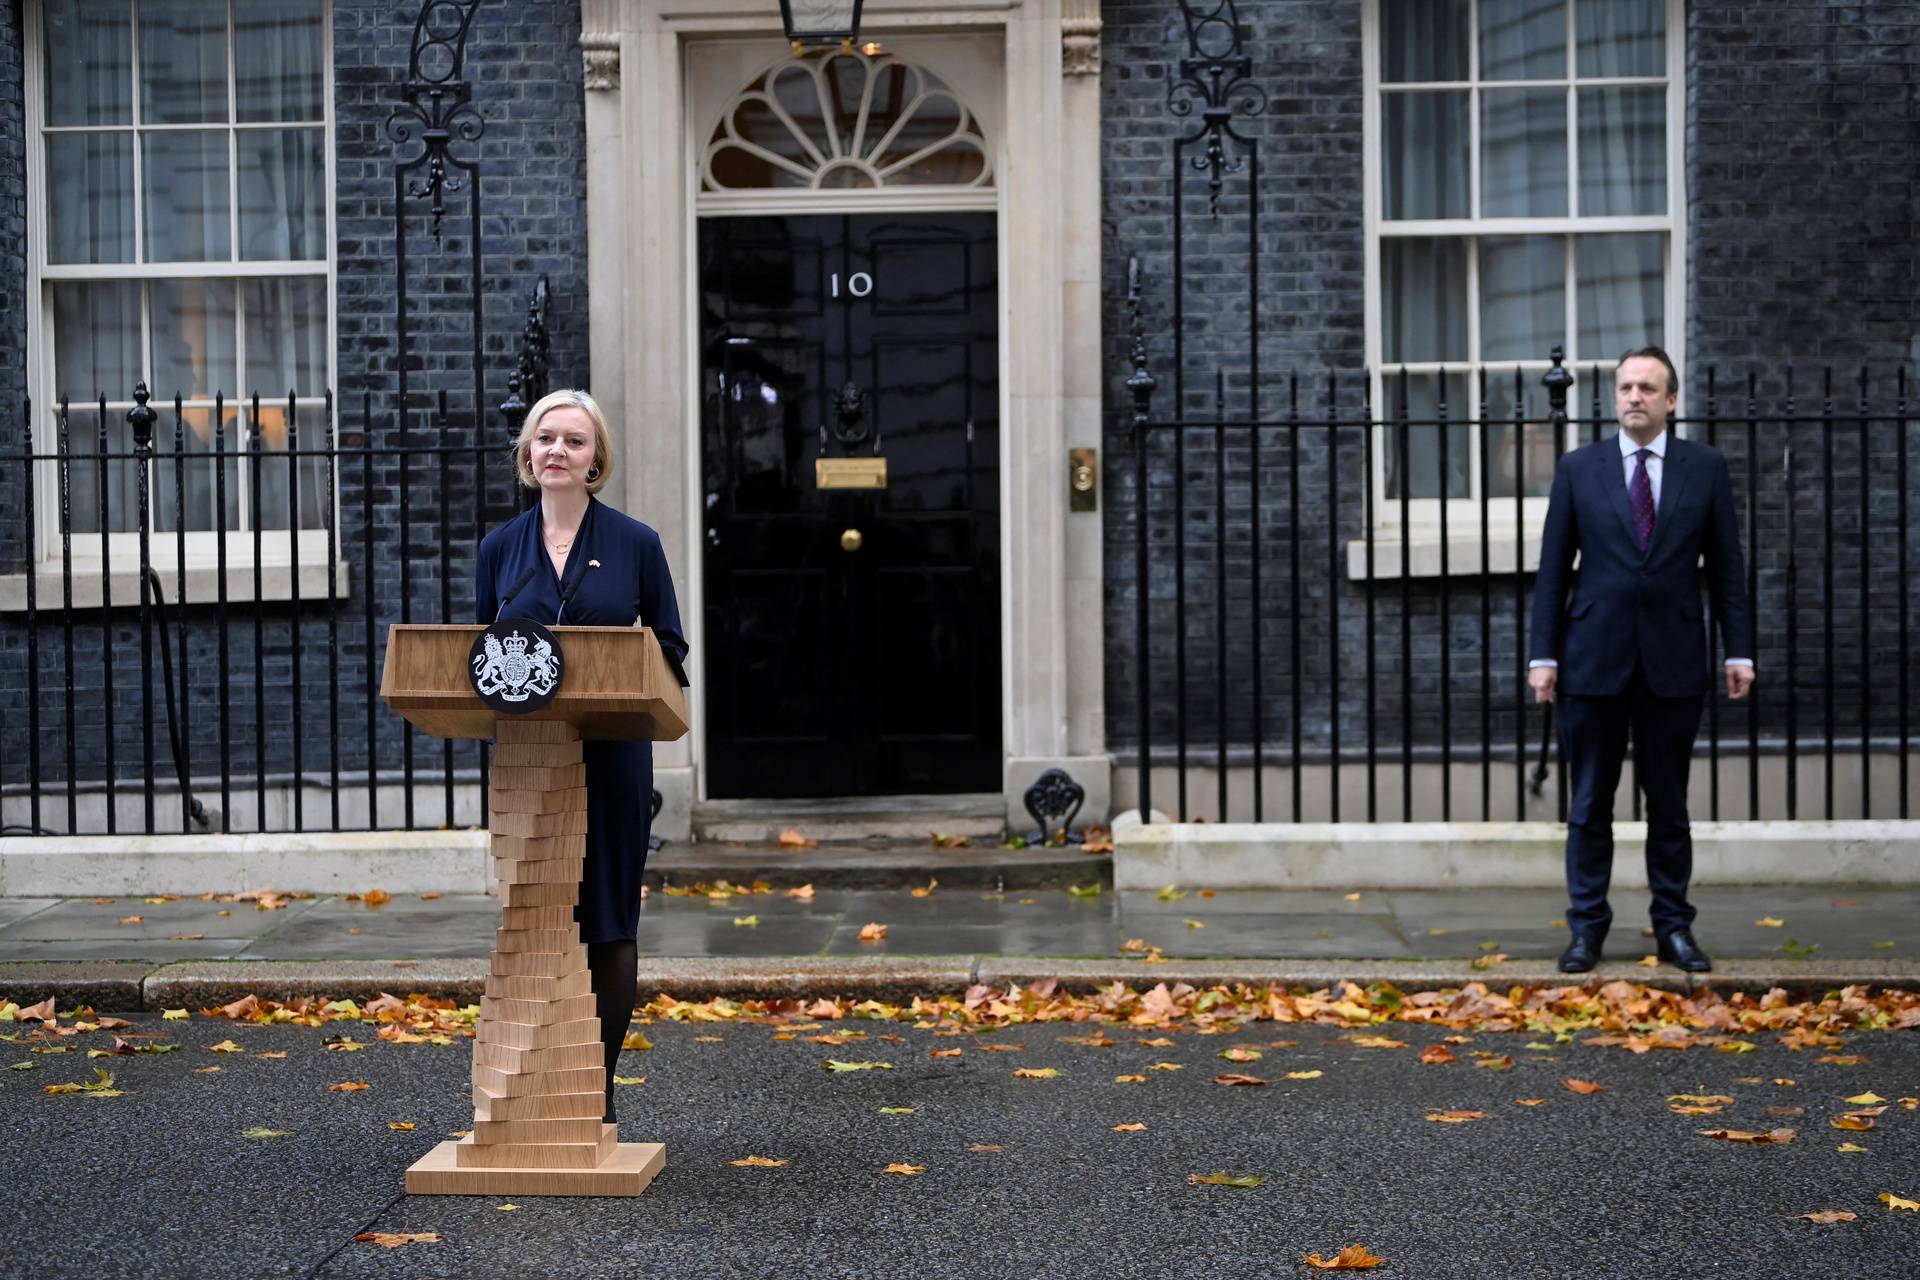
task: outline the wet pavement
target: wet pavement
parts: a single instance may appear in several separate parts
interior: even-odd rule
[[[970,955],[1076,958],[1115,957],[1154,948],[1167,957],[1291,960],[1463,961],[1498,953],[1516,961],[1552,959],[1565,944],[1564,898],[1557,890],[1267,891],[1076,895],[1062,887],[997,891],[942,886],[919,898],[909,890],[817,889],[807,898],[792,898],[790,881],[766,893],[739,893],[723,898],[650,892],[643,904],[638,947],[642,957],[739,958]],[[486,895],[397,896],[376,908],[342,897],[290,898],[280,910],[258,910],[252,902],[130,898],[0,899],[0,963],[48,961],[322,960],[483,959],[491,944],[499,906]],[[1912,961],[1920,957],[1920,887],[1699,886],[1695,934],[1715,959],[1765,961]],[[1642,895],[1617,897],[1608,959],[1633,961],[1653,951]],[[859,938],[870,922],[888,926],[881,941]]]
[[[1449,1065],[1423,1065],[1417,1055],[1448,1032],[1404,1023],[1384,1028],[1406,1047],[1370,1047],[1332,1026],[1256,1022],[1221,1035],[1053,1023],[959,1036],[885,1022],[834,1022],[806,1031],[710,1021],[646,1026],[653,1048],[622,1056],[621,1137],[668,1144],[667,1168],[640,1198],[405,1197],[403,1170],[444,1137],[469,1128],[468,1043],[390,1045],[360,1023],[311,1028],[141,1015],[131,1021],[175,1052],[89,1062],[83,1051],[114,1033],[83,1034],[59,1057],[0,1043],[0,1094],[10,1140],[0,1148],[0,1176],[14,1220],[38,1225],[9,1244],[0,1273],[41,1277],[461,1276],[898,1277],[956,1274],[988,1280],[1097,1276],[1118,1280],[1311,1276],[1301,1257],[1362,1243],[1387,1263],[1373,1275],[1441,1280],[1649,1277],[1913,1276],[1920,1273],[1920,1214],[1892,1210],[1880,1193],[1920,1198],[1920,1114],[1889,1105],[1872,1132],[1837,1132],[1830,1122],[1869,1090],[1891,1101],[1920,1092],[1920,1034],[1849,1034],[1841,1063],[1764,1038],[1752,1052],[1631,1052],[1527,1034],[1472,1034]],[[93,1066],[111,1067],[121,1097],[48,1096],[43,1085],[93,1079]],[[1702,1136],[1703,1128],[1772,1129],[1798,1130],[1789,1145],[1749,1146]],[[1726,1095],[1724,1110],[1704,1117],[1670,1111],[1673,1094]],[[434,1233],[439,1240],[390,1250],[353,1239],[362,1232]],[[1248,1189],[1189,1182],[1215,1172],[1265,1179]],[[822,1070],[826,1058],[892,1064],[844,1074]],[[1509,1070],[1475,1070],[1473,1053],[1512,1056]],[[1221,1087],[1221,1071],[1256,1075],[1265,1087]],[[1434,1110],[1485,1113],[1464,1123],[1428,1123]],[[1800,1216],[1830,1209],[1858,1216],[1822,1226]],[[365,1049],[327,1052],[325,1038],[345,1033]],[[810,1036],[845,1027],[851,1041],[818,1045]],[[1585,1096],[1561,1084],[1567,1076],[1605,1086]],[[1241,1045],[1263,1055],[1252,1063],[1220,1058]],[[738,1167],[750,1154],[785,1162],[779,1167]]]

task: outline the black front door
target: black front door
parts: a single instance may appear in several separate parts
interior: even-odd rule
[[[713,218],[699,226],[708,791],[717,798],[997,791],[1001,787],[996,244],[992,213]]]

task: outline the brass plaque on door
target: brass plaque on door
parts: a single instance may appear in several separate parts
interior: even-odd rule
[[[818,489],[883,489],[887,487],[887,459],[883,457],[851,458],[831,458],[821,457],[816,459],[816,483]]]

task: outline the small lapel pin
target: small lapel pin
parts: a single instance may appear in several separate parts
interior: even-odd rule
[[[600,567],[600,562],[596,559],[590,559],[588,563],[588,568],[595,568]]]

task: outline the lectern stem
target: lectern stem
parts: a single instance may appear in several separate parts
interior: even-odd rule
[[[472,1056],[474,1122],[471,1137],[442,1144],[407,1172],[407,1190],[419,1194],[637,1195],[665,1163],[661,1144],[618,1144],[614,1125],[603,1123],[606,1071],[586,956],[573,915],[585,852],[587,813],[582,743],[576,725],[502,717],[495,722],[495,752],[490,794],[492,860],[503,903]]]

